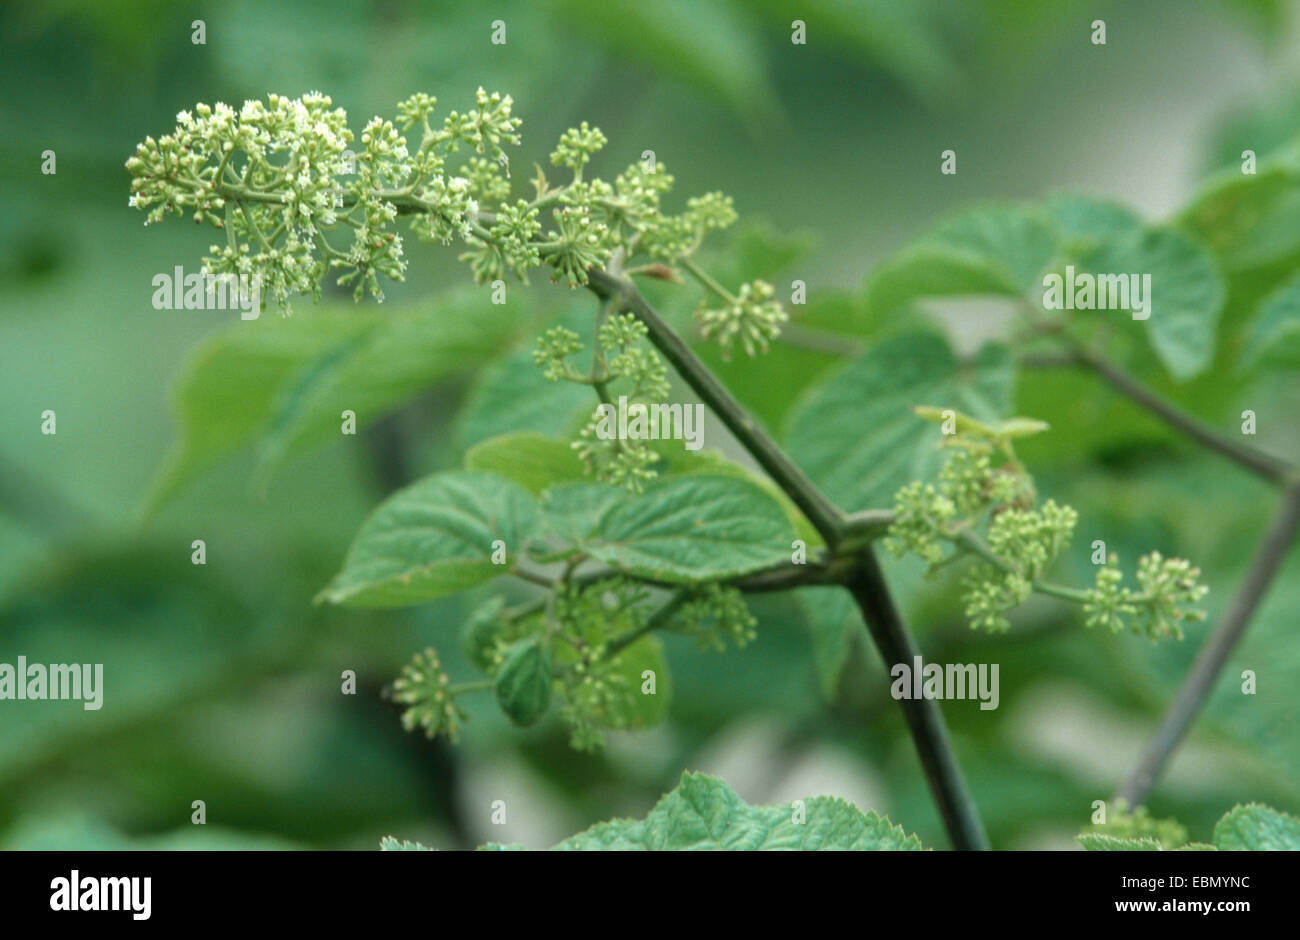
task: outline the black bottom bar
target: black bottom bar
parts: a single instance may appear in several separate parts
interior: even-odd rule
[[[828,853],[668,854],[371,852],[367,853],[287,853],[36,852],[0,854],[0,908],[8,917],[93,924],[189,926],[398,927],[417,915],[431,924],[479,920],[496,926],[507,919],[559,924],[572,914],[593,925],[612,915],[648,924],[664,916],[735,924],[782,909],[799,919],[848,916],[863,925],[901,920],[930,928],[941,924],[982,925],[1141,921],[1149,925],[1198,918],[1217,927],[1262,913],[1280,917],[1293,907],[1297,856],[1287,853],[1158,852],[1154,853]],[[117,910],[83,910],[90,905]]]

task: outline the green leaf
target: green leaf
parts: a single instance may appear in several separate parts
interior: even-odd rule
[[[613,5],[597,0],[562,0],[554,15],[573,29],[586,31],[595,42],[609,49],[621,61],[640,64],[658,74],[672,75],[692,90],[717,97],[751,121],[772,120],[778,99],[764,67],[764,35],[743,11],[727,4],[697,3],[686,0],[663,0],[653,6]]]
[[[597,674],[604,684],[605,693],[583,705],[581,711],[600,727],[612,730],[645,730],[659,725],[667,718],[672,696],[669,669],[661,640],[654,636],[644,636],[598,667]],[[643,675],[648,669],[655,674],[655,691],[652,695],[642,691],[645,681]],[[580,697],[585,694],[580,686],[574,694]]]
[[[236,323],[209,338],[189,361],[175,390],[174,405],[181,431],[147,499],[149,510],[157,508],[213,463],[249,445],[259,444],[258,475],[264,482],[286,457],[340,437],[342,411],[354,411],[360,429],[436,382],[478,366],[495,353],[511,326],[502,309],[473,294],[451,297],[436,308],[392,314],[352,309],[312,309],[297,316]]]
[[[1019,416],[987,424],[953,409],[942,409],[929,406],[917,406],[912,409],[918,416],[931,423],[944,425],[950,416],[952,420],[952,433],[958,435],[968,435],[993,440],[1003,440],[1025,438],[1050,430],[1050,426],[1041,420]]]
[[[276,397],[293,382],[295,374],[311,364],[338,355],[338,350],[356,347],[379,322],[371,315],[352,317],[324,314],[237,324],[218,332],[204,342],[188,360],[174,393],[173,408],[181,429],[146,503],[154,510],[210,465],[255,441],[274,424]]]
[[[1015,417],[994,423],[992,430],[995,437],[1006,439],[1019,439],[1033,436],[1050,430],[1050,426],[1045,422],[1037,419],[1024,417]]]
[[[1033,207],[996,204],[967,210],[944,221],[875,271],[867,284],[868,306],[885,313],[923,297],[994,294],[1019,298],[1040,285],[1040,275],[1057,253],[1058,237],[1048,217]]]
[[[643,820],[618,819],[601,823],[554,846],[556,850],[644,850],[655,851],[698,850],[922,850],[919,839],[871,811],[864,813],[842,799],[820,796],[803,801],[804,822],[794,822],[800,808],[794,804],[771,806],[749,806],[721,780],[704,774],[686,772],[677,787],[662,798]],[[506,848],[494,845],[485,848]]]
[[[590,388],[572,382],[547,380],[534,361],[530,346],[487,366],[477,377],[457,418],[453,436],[458,448],[465,448],[482,441],[511,432],[530,431],[554,437],[569,436],[594,412],[596,403]],[[576,330],[590,332],[590,316],[585,324],[576,317],[560,321]]]
[[[493,657],[498,638],[506,627],[501,615],[505,608],[505,599],[497,594],[474,609],[464,623],[461,634],[461,643],[463,651],[477,667],[485,672],[489,672],[496,666]]]
[[[493,473],[516,482],[536,496],[554,485],[583,480],[584,474],[582,463],[571,446],[563,442],[532,431],[525,431],[506,434],[481,442],[470,449],[465,456],[465,466],[467,470]]]
[[[316,599],[355,606],[386,607],[414,604],[466,590],[512,570],[537,519],[537,507],[531,495],[516,483],[487,473],[455,472],[433,475],[395,493],[376,508],[357,533],[338,574]],[[505,543],[506,563],[492,563],[493,543],[499,539]]]
[[[847,511],[889,506],[897,488],[911,480],[924,478],[936,471],[941,457],[934,428],[911,410],[917,405],[958,409],[991,424],[1011,410],[1011,393],[1015,375],[1012,360],[1004,348],[987,345],[968,366],[959,362],[942,336],[926,332],[888,338],[808,392],[792,411],[787,437],[788,450],[832,501]]]
[[[907,85],[910,91],[930,101],[939,101],[961,81],[962,75],[936,7],[926,4],[897,3],[892,0],[812,0],[799,12],[809,25],[809,42],[814,32],[830,46],[843,48],[852,60],[868,62]],[[788,30],[789,6],[777,0],[762,0],[775,22]]]
[[[700,339],[691,344],[694,351],[762,427],[773,428],[782,426],[792,403],[802,389],[815,382],[825,373],[842,363],[844,348],[854,349],[860,345],[858,337],[882,329],[883,318],[874,318],[861,291],[850,292],[826,286],[812,285],[804,304],[792,306],[789,311],[793,321],[762,358],[761,369],[748,356],[725,356],[717,343]],[[802,330],[812,330],[804,336],[821,337],[826,345],[808,349],[796,334]],[[672,323],[684,335],[694,335],[688,314]],[[722,283],[743,283],[753,278],[747,276],[734,276]],[[788,278],[764,278],[775,284],[791,284]]]
[[[646,444],[658,453],[664,463],[656,468],[663,477],[699,474],[729,476],[747,480],[759,486],[780,504],[794,527],[799,538],[804,540],[809,547],[822,546],[822,539],[810,522],[783,491],[767,477],[730,460],[722,452],[713,450],[694,452],[688,451],[671,441],[651,441]]]
[[[613,506],[628,499],[630,495],[620,488],[600,483],[573,483],[554,486],[545,493],[541,501],[542,531],[551,541],[551,547],[563,555],[580,549],[592,538],[601,516]]]
[[[434,851],[433,849],[420,843],[407,840],[399,840],[395,837],[390,835],[382,838],[380,845],[381,851]]]
[[[867,306],[876,315],[892,314],[918,298],[932,297],[996,294],[1013,296],[1019,294],[1006,275],[992,268],[986,259],[972,253],[941,245],[919,244],[905,249],[880,265],[873,273],[866,286]]]
[[[1101,273],[1150,275],[1151,291],[1145,324],[1152,347],[1174,379],[1185,380],[1203,372],[1212,362],[1216,340],[1216,330],[1226,294],[1225,284],[1212,255],[1195,240],[1173,229],[1155,228],[1123,236],[1103,245],[1081,262],[1088,272]]]
[[[1255,174],[1241,174],[1239,165],[1223,172],[1210,181],[1181,213],[1177,221],[1178,227],[1197,237],[1219,257],[1224,268],[1233,271],[1260,267],[1283,259],[1300,250],[1300,151],[1292,145],[1260,163]]]
[[[542,497],[544,531],[558,541],[557,550],[571,550],[590,537],[600,516],[615,503],[636,500],[634,496],[614,486],[590,482],[568,444],[524,433],[505,436],[475,447],[466,458],[470,469],[490,470],[517,481]],[[646,445],[660,456],[654,467],[661,480],[696,475],[726,476],[756,484],[781,506],[797,534],[811,549],[822,545],[820,536],[790,499],[770,479],[733,462],[717,451],[690,452],[673,441],[649,441]],[[511,441],[518,442],[519,451],[513,450]]]
[[[1134,212],[1119,204],[1081,194],[1067,193],[1051,197],[1044,204],[1045,210],[1056,226],[1068,252],[1075,253],[1085,251],[1114,238],[1128,235],[1141,229],[1142,221]]]
[[[553,679],[552,658],[549,646],[539,638],[533,637],[516,642],[507,654],[496,677],[495,690],[498,703],[511,722],[520,727],[528,727],[540,720],[549,707]]]
[[[836,700],[855,648],[864,645],[865,626],[858,608],[847,591],[837,587],[808,587],[799,589],[796,594],[805,612],[805,619],[811,638],[814,660],[821,689],[828,702]]]
[[[789,560],[794,533],[788,517],[777,502],[756,484],[737,477],[706,474],[694,474],[660,481],[648,486],[639,497],[615,502],[600,517],[589,541],[583,547],[588,554],[625,573],[677,583],[687,583],[735,577]]]
[[[1261,304],[1248,332],[1241,358],[1242,367],[1248,369],[1264,361],[1294,366],[1300,364],[1300,275],[1288,281],[1268,296]]]
[[[1083,848],[1089,851],[1163,851],[1162,847],[1158,841],[1149,837],[1133,838],[1119,837],[1098,833],[1084,833],[1077,837]]]
[[[997,272],[1013,290],[1019,293],[1037,286],[1042,272],[1056,253],[1058,238],[1049,220],[1037,207],[1015,204],[992,204],[966,210],[942,222],[922,239],[922,243],[939,245],[967,252],[984,260],[989,269]]]
[[[1215,827],[1213,835],[1214,846],[1221,850],[1288,851],[1300,851],[1300,819],[1261,804],[1253,803],[1235,807],[1221,818]]]

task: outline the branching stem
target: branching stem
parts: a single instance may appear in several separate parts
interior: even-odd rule
[[[1132,807],[1141,804],[1204,705],[1233,649],[1247,628],[1256,609],[1300,530],[1300,485],[1294,484],[1285,491],[1279,514],[1256,553],[1244,579],[1223,618],[1202,645],[1173,702],[1143,750],[1137,767],[1115,795]]]
[[[1143,802],[1207,700],[1224,665],[1247,628],[1257,607],[1300,530],[1300,468],[1231,438],[1206,425],[1079,340],[1060,330],[1054,336],[1065,345],[1070,362],[1091,370],[1124,395],[1207,449],[1226,457],[1268,481],[1285,489],[1279,515],[1261,544],[1227,612],[1202,646],[1179,690],[1141,754],[1138,764],[1115,796],[1133,807]]]
[[[1060,334],[1078,364],[1094,372],[1127,397],[1205,447],[1234,461],[1254,473],[1275,484],[1285,484],[1296,479],[1296,471],[1284,461],[1233,439],[1209,427],[1147,387],[1136,378],[1081,342]]]
[[[593,268],[589,273],[589,288],[600,297],[610,299],[617,309],[633,313],[647,326],[650,340],[782,490],[798,506],[824,540],[833,558],[843,557],[838,552],[847,535],[860,539],[879,519],[849,521],[772,440],[644,298],[627,276]],[[921,698],[900,701],[913,740],[954,849],[988,849],[988,841],[952,749],[937,702]],[[850,566],[839,581],[853,594],[885,663],[912,662],[917,648],[899,615],[868,539],[859,544],[855,541]]]

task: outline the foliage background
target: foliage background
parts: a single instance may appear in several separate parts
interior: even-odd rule
[[[618,169],[652,147],[686,193],[723,188],[745,219],[768,225],[717,244],[717,267],[808,281],[812,318],[848,318],[865,338],[900,328],[862,309],[862,283],[874,264],[944,213],[976,201],[1078,189],[1117,199],[1158,220],[1183,202],[1204,173],[1295,132],[1299,23],[1293,4],[1266,2],[866,2],[672,0],[650,5],[599,0],[422,3],[48,2],[8,4],[0,15],[2,82],[0,293],[0,660],[105,662],[106,707],[94,713],[68,702],[0,706],[0,847],[372,847],[388,832],[447,848],[491,840],[542,846],[612,814],[641,815],[686,767],[719,774],[752,804],[832,792],[888,815],[932,844],[945,843],[899,715],[870,653],[832,704],[823,697],[800,609],[779,599],[758,602],[760,641],[724,657],[669,643],[674,693],[670,722],[651,733],[616,737],[600,757],[572,753],[557,722],[524,733],[508,727],[485,695],[456,750],[404,733],[378,693],[415,649],[436,643],[456,673],[462,600],[385,613],[311,607],[364,515],[397,480],[458,465],[474,435],[460,409],[549,318],[584,314],[591,299],[542,283],[511,295],[514,346],[443,382],[364,434],[293,454],[259,492],[249,450],[202,475],[147,521],[140,509],[176,431],[168,391],[203,338],[230,325],[228,313],[152,310],[150,278],[179,264],[194,269],[212,234],[176,223],[146,231],[126,204],[125,159],[143,135],[164,133],[192,103],[324,90],[360,124],[418,89],[455,108],[479,86],[511,93],[524,120],[523,166],[544,161],[561,130],[586,118],[610,137],[600,168]],[[1177,647],[1152,649],[1136,638],[1084,634],[1078,612],[1035,598],[1003,639],[965,632],[951,585],[922,583],[911,565],[890,565],[928,660],[1001,663],[1002,705],[991,713],[969,702],[944,706],[972,789],[997,847],[1069,847],[1093,800],[1108,797],[1170,696],[1205,627]],[[1156,423],[1087,378],[1049,371],[1022,375],[1016,411],[1050,419],[1056,430],[1023,452],[1043,491],[1080,509],[1079,543],[1101,536],[1130,560],[1149,545],[1189,556],[1205,570],[1212,617],[1226,602],[1271,513],[1275,495],[1228,463],[1186,450]],[[1226,675],[1270,662],[1269,688],[1245,703],[1227,678],[1151,802],[1155,815],[1178,815],[1200,839],[1228,806],[1254,798],[1294,812],[1300,807],[1300,742],[1288,693],[1300,678],[1293,631],[1300,570],[1292,557]],[[778,427],[798,392],[834,363],[828,356],[782,350],[761,362],[710,363],[765,420]],[[393,310],[474,316],[467,272],[450,251],[412,242],[409,281],[388,291]],[[1249,382],[1218,368],[1175,392],[1188,408],[1224,428],[1258,395],[1297,395],[1294,386]],[[1005,326],[998,309],[964,305],[935,311],[965,347]],[[1295,424],[1268,432],[1259,443],[1294,458]],[[938,175],[939,152],[958,150],[958,176]],[[789,44],[789,20],[809,22],[809,45]],[[359,695],[338,694],[343,668],[358,670]],[[208,566],[189,565],[191,539],[208,541]],[[1088,43],[1089,22],[1107,19],[1108,46]],[[511,807],[507,827],[488,824],[493,799]],[[58,411],[58,436],[39,435],[43,409]],[[490,20],[508,22],[508,45],[489,44]],[[193,799],[207,801],[208,826],[188,824]],[[190,44],[192,18],[207,21],[207,46]],[[58,175],[39,174],[43,149],[57,151]],[[688,315],[692,300],[666,293],[670,313]]]

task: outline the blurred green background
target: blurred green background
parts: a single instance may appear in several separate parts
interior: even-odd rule
[[[1180,205],[1207,171],[1296,132],[1300,22],[1292,3],[1206,2],[731,0],[460,2],[7,3],[1,13],[3,209],[0,213],[0,661],[104,662],[105,708],[87,713],[76,703],[0,703],[0,847],[373,847],[389,832],[447,849],[493,840],[543,846],[610,815],[641,815],[688,767],[722,775],[750,803],[833,793],[882,812],[934,845],[946,844],[897,710],[870,653],[831,705],[822,694],[800,608],[778,597],[756,600],[760,641],[723,657],[671,642],[672,720],[649,734],[615,735],[603,755],[574,754],[558,721],[524,733],[510,727],[485,697],[457,748],[405,734],[379,693],[415,649],[436,643],[454,673],[469,671],[456,639],[468,600],[382,613],[312,607],[364,515],[395,484],[460,462],[471,435],[458,417],[500,366],[468,369],[362,433],[291,457],[263,488],[247,451],[198,476],[152,519],[140,510],[176,433],[169,390],[202,339],[231,325],[228,312],[153,310],[151,277],[178,264],[195,269],[213,233],[174,221],[148,230],[127,204],[126,158],[145,134],[164,134],[193,102],[327,91],[359,127],[418,89],[460,108],[478,86],[513,94],[525,139],[516,166],[544,163],[562,129],[588,119],[611,140],[597,168],[610,176],[651,148],[677,178],[676,197],[723,188],[752,228],[713,247],[719,269],[806,280],[815,319],[854,318],[871,267],[944,213],[975,201],[1078,189],[1122,201],[1154,221]],[[928,660],[1001,662],[1001,705],[992,721],[969,702],[945,706],[968,779],[997,847],[1063,847],[1125,774],[1204,632],[1167,648],[1083,632],[1077,612],[1036,598],[1003,639],[968,635],[951,584],[923,584],[911,566],[893,565]],[[1078,423],[1027,454],[1042,490],[1079,508],[1081,541],[1097,530],[1128,559],[1153,544],[1197,560],[1206,572],[1212,615],[1224,606],[1271,514],[1274,494],[1229,464],[1179,448],[1159,426],[1083,377],[1026,373],[1018,411]],[[1270,685],[1244,704],[1229,677],[1150,803],[1156,815],[1178,815],[1199,839],[1232,803],[1256,798],[1293,811],[1300,807],[1300,743],[1291,693],[1300,677],[1294,620],[1300,585],[1293,557],[1226,675],[1270,663]],[[777,426],[800,387],[831,364],[829,357],[783,352],[764,362],[711,363],[765,419]],[[470,284],[454,250],[410,242],[409,280],[387,291],[395,313],[429,309]],[[589,299],[543,283],[511,295],[519,350],[548,318],[583,314]],[[1260,389],[1218,371],[1178,391],[1182,402],[1211,421],[1228,422]],[[997,330],[978,310],[945,313],[962,344]],[[1259,443],[1295,457],[1295,429],[1273,425]],[[675,316],[687,315],[696,295],[661,294]],[[942,150],[958,151],[958,175],[938,175]],[[341,670],[358,672],[358,695],[340,695]],[[790,44],[790,20],[807,21],[808,45]],[[1087,41],[1094,18],[1107,20],[1107,46]],[[505,828],[488,822],[495,799],[511,807]],[[207,542],[207,566],[190,565],[190,542]],[[43,410],[57,411],[58,435],[40,435]],[[206,801],[207,826],[190,825],[191,801]],[[491,20],[507,22],[507,44],[490,44]],[[207,45],[191,44],[191,20],[205,20]],[[40,174],[44,150],[57,152],[57,175]]]

